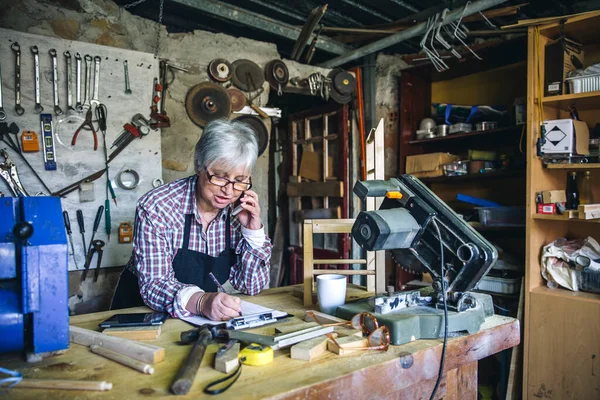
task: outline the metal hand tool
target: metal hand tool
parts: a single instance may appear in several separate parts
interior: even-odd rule
[[[42,136],[44,163],[45,169],[49,171],[56,170],[57,166],[56,160],[57,160],[54,142],[54,131],[52,118],[52,114],[40,114],[40,124]]]
[[[85,98],[83,106],[85,108],[90,108],[91,104],[90,105],[91,87],[91,67],[92,57],[87,54],[83,57],[86,65],[85,78],[85,87],[84,98]]]
[[[2,84],[1,65],[0,67],[0,121],[2,121],[6,119],[6,114],[3,109],[3,103],[2,88]]]
[[[70,51],[64,51],[63,55],[64,55],[66,62],[66,66],[67,70],[66,74],[67,86],[67,110],[74,110],[73,104],[72,71],[72,59]]]
[[[75,256],[74,243],[73,245],[72,232],[70,223],[70,219],[67,211],[63,211],[63,214],[64,222],[68,237],[72,253],[73,260],[76,266],[77,269],[78,267],[77,262]]]
[[[125,88],[125,94],[130,95],[132,92],[130,88],[129,74],[128,71],[128,61],[126,60],[123,61],[124,68]]]
[[[177,395],[183,395],[188,393],[196,376],[208,345],[213,338],[211,332],[208,327],[205,325],[198,329],[198,337],[184,362],[178,371],[174,381],[171,387],[171,392]]]
[[[104,210],[104,206],[100,205],[97,211],[97,213],[94,222],[92,234],[90,242],[88,247],[86,261],[84,267],[86,270],[89,269],[89,266],[91,262],[91,256],[93,256],[92,250],[94,243],[94,238],[100,223]],[[83,275],[82,277],[82,281],[84,279]]]
[[[5,161],[0,164],[0,175],[6,182],[14,197],[25,197],[29,196],[23,187],[21,183],[18,175],[16,166],[9,157],[5,149],[0,149],[0,156],[4,157]]]
[[[92,98],[90,102],[91,106],[98,106],[100,103],[98,98],[99,94],[99,89],[100,69],[101,57],[95,55],[94,60],[94,83],[93,94]]]
[[[136,114],[132,119],[131,124],[128,123],[124,125],[124,130],[115,140],[110,148],[117,147],[116,152],[119,148],[127,146],[134,138],[148,135],[150,131],[150,122],[144,118],[142,114]],[[113,157],[111,153],[111,157],[109,159]]]
[[[77,220],[81,236],[82,236],[83,246],[84,256],[87,260],[87,249],[85,237],[85,232],[84,219],[82,210],[78,209],[76,212]]]
[[[99,273],[101,266],[102,257],[103,253],[103,247],[105,246],[105,242],[101,240],[92,240],[91,247],[88,253],[88,261],[84,270],[81,277],[81,281],[85,281],[94,254],[97,254],[97,259],[96,268],[94,272],[94,277],[93,281],[97,283]]]
[[[18,116],[23,115],[25,111],[21,105],[21,86],[20,81],[21,75],[20,71],[21,63],[21,53],[19,44],[16,42],[12,42],[11,48],[15,54],[15,111]]]
[[[78,189],[81,184],[85,182],[92,182],[100,178],[104,173],[106,169],[102,169],[95,172],[90,175],[75,182],[69,185],[54,192],[50,192],[52,196],[63,197],[72,192]],[[110,163],[110,157],[109,160]]]
[[[98,119],[99,129],[102,133],[104,154],[106,170],[106,188],[105,211],[105,230],[109,241],[110,241],[111,225],[110,203],[109,196],[109,191],[112,196],[113,201],[117,204],[116,197],[110,181],[106,140],[107,118],[107,109],[104,104],[100,104],[95,110],[97,121]]]
[[[35,94],[35,112],[39,113],[43,112],[44,108],[41,104],[40,85],[40,80],[39,57],[39,52],[38,47],[34,45],[34,46],[29,47],[34,57],[34,62]]]
[[[63,110],[60,108],[59,103],[58,77],[57,57],[57,53],[55,49],[50,49],[48,53],[52,59],[53,83],[54,112],[57,116],[63,114]]]
[[[71,142],[72,146],[75,146],[77,138],[81,130],[85,127],[92,131],[94,143],[94,150],[97,150],[98,144],[97,134],[93,124],[92,117],[93,113],[91,107],[87,109],[85,120],[79,127],[76,131],[73,137]]]
[[[81,99],[81,85],[82,71],[81,73],[82,65],[82,59],[81,54],[77,52],[74,57],[76,61],[76,105],[75,109],[79,112],[83,112],[83,105]]]

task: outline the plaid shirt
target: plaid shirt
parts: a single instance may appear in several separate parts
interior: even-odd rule
[[[172,264],[177,252],[183,246],[185,214],[194,214],[190,231],[189,250],[205,253],[216,258],[226,247],[226,218],[230,207],[221,210],[209,226],[207,232],[203,234],[201,221],[196,206],[196,188],[197,176],[195,175],[159,187],[142,196],[137,203],[132,256],[129,262],[129,268],[135,271],[138,276],[141,296],[146,304],[153,309],[160,311],[167,311],[171,316],[180,318],[194,315],[186,310],[178,294],[183,288],[196,286],[179,282],[175,277]],[[269,282],[269,274],[272,245],[267,235],[261,248],[252,248],[242,235],[240,223],[236,216],[231,218],[230,224],[231,246],[236,249],[237,261],[231,269],[229,281],[235,289],[250,295],[257,295]]]

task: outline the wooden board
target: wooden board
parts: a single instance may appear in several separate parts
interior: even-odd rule
[[[338,355],[342,356],[355,353],[360,351],[364,351],[364,348],[368,346],[368,341],[365,337],[351,336],[347,336],[337,339],[336,338],[336,342],[329,340],[327,344],[327,349],[332,352]]]
[[[343,182],[336,182],[302,182],[298,183],[290,182],[287,186],[287,193],[289,197],[300,197],[304,196],[309,197],[344,197],[344,187]]]
[[[109,147],[136,113],[149,117],[153,78],[158,75],[158,60],[153,59],[153,54],[19,32],[0,28],[0,56],[2,72],[3,107],[7,115],[5,122],[15,122],[21,130],[34,130],[40,137],[40,116],[34,110],[34,76],[33,57],[29,46],[37,45],[39,50],[41,104],[45,113],[51,113],[54,124],[57,171],[45,171],[42,153],[26,153],[25,157],[51,190],[56,191],[105,167],[102,143],[102,134],[98,132],[98,151],[93,150],[92,134],[88,131],[81,132],[74,147],[70,143],[76,128],[83,122],[85,114],[75,112],[67,119],[66,61],[63,52],[69,49],[73,63],[73,86],[75,86],[75,53],[101,56],[99,95],[100,102],[106,105],[108,111],[106,140]],[[95,238],[106,242],[101,267],[112,267],[126,264],[131,255],[131,244],[119,244],[117,239],[119,222],[133,222],[137,199],[152,188],[152,181],[156,178],[162,178],[161,159],[161,134],[159,129],[130,144],[110,165],[111,179],[123,169],[134,169],[140,176],[139,186],[133,190],[124,190],[113,184],[118,204],[111,203],[112,233],[110,243],[104,231],[104,215]],[[82,243],[76,220],[76,209],[82,209],[85,218],[86,240],[90,240],[94,218],[100,205],[104,205],[106,181],[104,176],[95,181],[95,201],[80,203],[77,189],[62,199],[62,206],[70,215],[76,259],[80,269],[85,262]],[[21,83],[22,103],[25,113],[17,117],[14,110],[14,80],[15,56],[10,47],[14,41],[19,43],[21,50]],[[17,166],[19,175],[25,189],[32,195],[44,189],[23,162],[9,148],[8,153]],[[48,51],[51,47],[57,50],[60,106],[66,113],[57,117],[53,111],[52,68]],[[124,94],[124,60],[128,60],[131,95]],[[69,270],[76,269],[73,257],[69,255]],[[4,181],[0,180],[0,191],[7,193]],[[82,59],[82,75],[85,75],[85,63]],[[82,76],[82,102],[84,80]],[[94,79],[92,61],[92,85]]]
[[[321,356],[327,351],[327,344],[329,340],[327,336],[321,336],[297,344],[291,347],[290,354],[290,358],[297,360],[312,361]],[[333,333],[331,334],[337,336],[337,334]]]
[[[215,358],[215,370],[225,373],[229,373],[235,369],[239,364],[238,355],[240,351],[240,343],[236,343],[222,354],[217,354]]]
[[[160,335],[161,331],[161,326],[150,326],[148,327],[130,327],[108,328],[105,329],[101,332],[106,335],[119,337],[132,340],[153,340],[157,339]]]

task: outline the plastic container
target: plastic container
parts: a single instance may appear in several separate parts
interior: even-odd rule
[[[569,89],[571,94],[585,93],[587,92],[600,91],[600,74],[593,74],[595,75],[581,76],[572,77],[565,80],[569,85]]]
[[[478,285],[478,289],[483,291],[506,294],[514,294],[519,292],[520,288],[520,283],[521,277],[517,275],[517,273],[513,271],[501,271],[493,269],[486,275],[482,278]]]
[[[479,216],[479,220],[482,225],[493,226],[525,226],[525,207],[519,206],[513,206],[511,207],[481,207],[477,208]]]

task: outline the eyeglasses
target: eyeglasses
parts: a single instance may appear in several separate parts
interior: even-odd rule
[[[358,348],[352,347],[352,349],[359,350],[388,350],[390,343],[390,336],[388,328],[384,326],[379,327],[377,320],[373,315],[367,312],[363,312],[353,316],[350,321],[326,324],[319,320],[319,318],[311,311],[307,311],[307,314],[311,316],[320,326],[350,326],[354,329],[362,331],[363,335],[369,335],[367,337],[369,345],[368,347]],[[345,347],[338,343],[333,335],[327,334],[327,335],[338,347],[343,348]]]
[[[242,182],[234,180],[233,181],[223,177],[211,174],[207,171],[207,176],[210,183],[217,186],[221,187],[225,187],[230,184],[232,184],[234,190],[241,191],[245,191],[249,190],[252,186],[251,177],[249,182]]]

